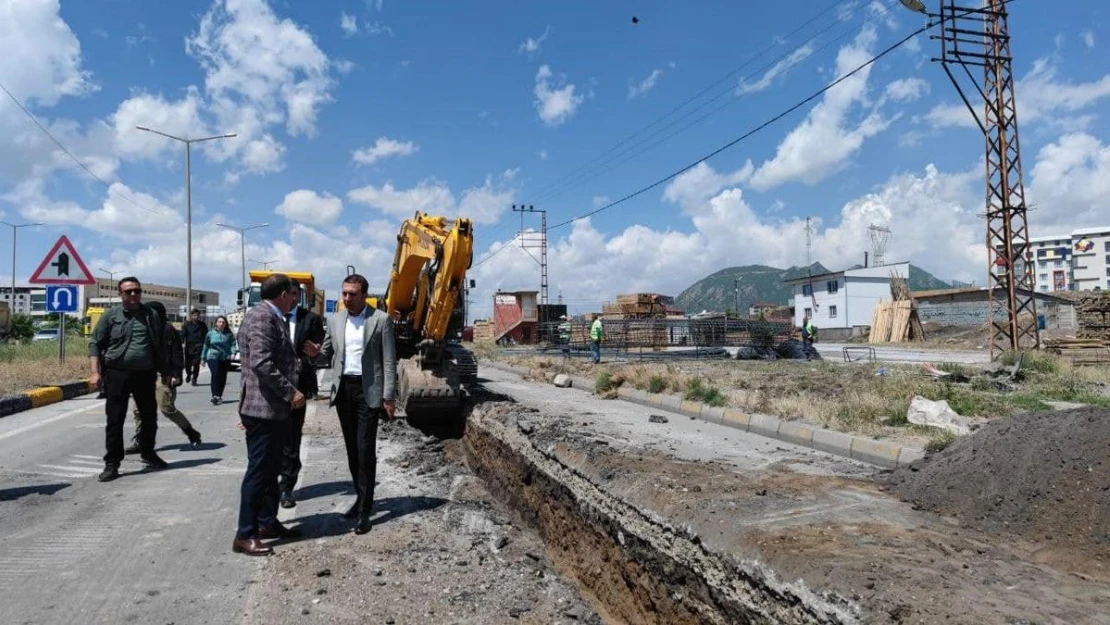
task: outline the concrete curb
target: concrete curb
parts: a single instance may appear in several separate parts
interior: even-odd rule
[[[55,386],[38,387],[21,393],[0,396],[0,418],[20,412],[70,399],[96,391],[97,389],[88,383],[88,379]]]
[[[800,422],[784,421],[770,415],[745,413],[735,409],[714,407],[672,395],[656,394],[621,387],[616,390],[619,399],[645,406],[676,413],[790,443],[811,448],[885,468],[892,469],[908,465],[926,456],[923,449],[902,446],[817,427]],[[531,373],[528,369],[487,361],[482,365],[523,376]],[[584,377],[571,375],[573,388],[593,393],[594,382]]]

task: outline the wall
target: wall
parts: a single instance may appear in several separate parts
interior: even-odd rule
[[[797,328],[802,325],[807,307],[812,310],[811,321],[819,329],[826,328],[847,327],[845,315],[847,289],[846,291],[843,275],[816,277],[812,280],[813,296],[803,295],[804,290],[810,283],[794,285],[794,299],[796,303],[794,311],[794,324]],[[834,281],[837,285],[837,292],[831,294],[828,290],[828,283]],[[836,307],[836,318],[830,317],[831,307]],[[815,300],[817,308],[812,311]]]
[[[941,303],[918,302],[918,315],[922,322],[935,322],[943,325],[958,326],[980,326],[986,324],[988,317],[988,303],[984,301],[954,301]],[[1037,305],[1037,315],[1045,317],[1046,329],[1069,331],[1077,329],[1074,305],[1067,303],[1046,302],[1038,300]],[[997,310],[996,319],[1003,322],[1006,318],[1005,309],[1001,307]]]
[[[1110,275],[1108,275],[1108,259],[1110,259],[1110,231],[1101,232],[1089,231],[1078,231],[1073,233],[1072,260],[1072,271],[1076,290],[1105,290],[1110,289]],[[1088,251],[1083,251],[1079,246],[1082,241],[1089,241],[1092,245]],[[1092,232],[1089,234],[1079,234],[1083,232]]]

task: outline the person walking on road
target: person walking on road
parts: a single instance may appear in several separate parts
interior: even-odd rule
[[[241,389],[238,410],[247,445],[247,466],[241,486],[241,496],[238,526],[232,545],[233,552],[254,556],[271,554],[273,549],[262,539],[296,538],[301,535],[300,530],[287,528],[278,521],[278,475],[281,465],[283,443],[291,411],[305,407],[305,395],[296,388],[299,365],[289,332],[286,316],[297,302],[297,290],[293,281],[285,274],[272,274],[263,281],[260,287],[262,302],[245,313],[239,332],[238,346],[241,357]]]
[[[343,516],[349,519],[358,519],[354,533],[363,534],[371,530],[371,515],[376,474],[376,436],[380,418],[393,419],[395,414],[397,385],[397,363],[392,322],[386,313],[367,306],[368,281],[360,274],[352,274],[343,280],[341,293],[344,309],[331,318],[321,350],[325,361],[334,361],[334,369],[339,375],[337,388],[333,386],[331,405],[336,407],[346,448],[349,467],[357,494],[357,500]],[[311,349],[305,351],[312,357]]]
[[[184,340],[185,364],[185,383],[191,383],[193,387],[198,385],[198,377],[204,344],[209,329],[205,322],[201,319],[199,310],[193,309],[190,314],[190,319],[183,324],[182,333]]]
[[[594,320],[590,328],[590,336],[591,354],[594,364],[599,364],[601,356],[600,348],[603,337],[603,327],[601,318],[597,316]]]
[[[202,442],[200,433],[195,430],[187,418],[176,406],[177,387],[181,385],[181,378],[185,363],[184,351],[180,334],[172,324],[164,322],[164,341],[171,377],[168,384],[159,379],[156,385],[156,401],[160,413],[178,426],[187,437],[192,447],[197,450]],[[139,453],[141,449],[140,440],[142,428],[140,413],[137,407],[132,411],[136,427],[132,443],[125,451],[126,455]],[[166,310],[161,302],[154,301],[148,304],[162,319],[166,319]]]
[[[238,352],[236,339],[229,327],[226,317],[220,315],[215,322],[215,327],[208,332],[204,340],[201,357],[207,364],[210,374],[211,402],[214,406],[222,403],[222,396],[225,388],[231,357]]]
[[[326,332],[323,319],[313,311],[301,306],[295,306],[287,316],[290,333],[300,365],[297,388],[308,399],[313,398],[319,390],[314,359],[319,353],[319,348],[326,336]],[[279,486],[281,494],[280,505],[284,508],[295,508],[296,502],[293,492],[301,470],[300,449],[306,412],[306,406],[291,411],[289,428],[285,440]],[[313,352],[312,357],[306,353],[306,346]],[[304,289],[298,283],[298,294]]]
[[[153,309],[142,303],[142,287],[137,277],[125,277],[117,285],[122,304],[111,308],[100,317],[89,343],[90,385],[97,385],[104,379],[106,426],[106,441],[105,468],[98,478],[102,483],[119,478],[119,466],[125,455],[123,428],[130,399],[134,397],[142,425],[139,443],[141,459],[148,468],[163,469],[168,464],[155,453],[157,403],[155,395],[156,380],[161,375],[163,383],[169,384],[171,377],[163,333],[165,322]]]

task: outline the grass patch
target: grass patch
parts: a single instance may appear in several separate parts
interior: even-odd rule
[[[720,389],[715,386],[710,385],[700,378],[691,378],[686,384],[684,398],[691,401],[698,401],[714,407],[722,407],[728,405],[728,399],[721,393]]]
[[[66,363],[59,363],[58,357],[59,345],[57,341],[38,341],[18,345],[12,344],[0,344],[0,394],[16,393],[40,386],[49,386],[84,379],[89,376],[88,345],[87,339],[76,337],[66,337]]]
[[[667,381],[661,376],[655,375],[650,377],[647,384],[647,391],[654,394],[662,393],[668,387]]]
[[[925,451],[929,453],[936,453],[944,450],[953,442],[957,439],[956,435],[946,430],[938,430],[937,433],[933,434],[925,446]]]

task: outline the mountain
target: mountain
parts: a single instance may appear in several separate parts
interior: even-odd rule
[[[806,276],[810,272],[814,275],[829,273],[828,269],[819,263],[814,263],[809,270],[803,266],[783,269],[762,265],[753,265],[725,268],[699,280],[676,296],[675,307],[693,315],[704,310],[713,311],[738,310],[745,313],[751,305],[757,302],[763,302],[785,306],[793,294],[792,287],[783,284],[785,280]],[[921,268],[910,264],[909,287],[915,291],[951,288],[951,284],[937,278]]]

